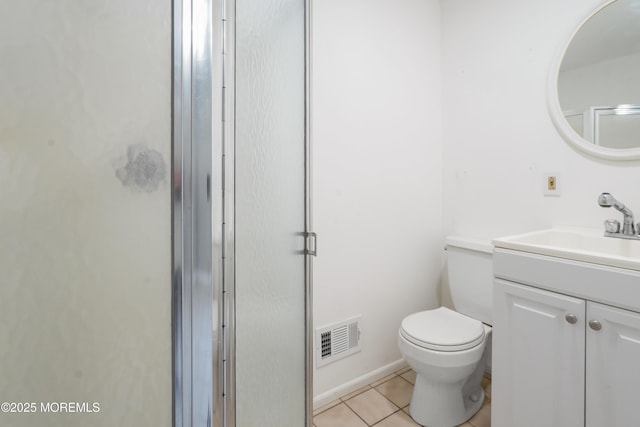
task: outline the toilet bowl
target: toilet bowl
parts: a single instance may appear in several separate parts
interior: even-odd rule
[[[490,325],[492,273],[491,260],[492,248],[489,244],[468,239],[447,237],[449,280],[455,305],[457,297],[461,298],[460,305],[473,313],[473,317],[445,307],[413,313],[403,320],[398,333],[398,346],[405,360],[416,373],[416,380],[409,411],[413,419],[423,426],[436,427],[452,427],[463,423],[473,416],[483,405],[484,393],[481,384],[487,361],[487,342],[491,333]],[[454,267],[460,271],[454,272]]]

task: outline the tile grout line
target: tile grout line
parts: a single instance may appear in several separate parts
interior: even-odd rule
[[[346,403],[346,401],[358,396],[369,391],[370,390],[374,388],[369,384],[365,386],[364,386],[359,389],[347,394],[344,396],[339,398],[339,400],[345,403]],[[357,394],[352,394],[355,393]]]
[[[342,402],[345,406],[359,418],[366,426],[370,427],[370,425],[354,410],[345,402],[347,401],[343,402]]]
[[[403,411],[403,409],[401,407],[400,409],[395,411],[387,416],[381,419],[374,424],[373,424],[368,427],[373,427],[379,424],[385,420],[389,418],[399,412]]]
[[[397,410],[393,412],[387,416],[378,421],[373,424],[370,424],[360,416],[357,412],[357,411],[350,407],[347,401],[342,402],[353,412],[361,419],[363,420],[368,427],[370,427],[378,423],[392,415],[397,412],[399,412]],[[383,394],[377,390],[373,387],[370,386],[368,391],[364,391],[367,392],[371,390],[374,390],[381,396],[391,404],[397,408],[398,407],[395,403],[390,400]],[[355,396],[351,397],[347,400],[350,400],[364,393],[360,393]],[[400,411],[403,408],[399,408]],[[388,380],[389,382],[392,378]]]
[[[374,390],[387,401],[398,409],[398,405],[397,405],[389,399],[382,393],[375,388],[379,386],[400,376],[395,372],[392,374],[390,374],[375,382],[368,384],[368,388],[365,390],[352,396],[345,400],[341,398],[339,399],[369,427],[371,427],[381,422],[385,419],[391,416],[397,412],[403,410],[400,408],[387,416],[377,421],[373,424],[370,424],[359,415],[347,402],[347,401],[359,396],[364,393]],[[374,388],[373,384],[377,384]],[[365,387],[360,388],[364,389]]]

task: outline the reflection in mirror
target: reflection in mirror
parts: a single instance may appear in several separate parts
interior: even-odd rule
[[[612,2],[593,15],[576,33],[567,47],[558,73],[557,90],[561,109],[566,120],[576,133],[586,141],[604,148],[615,149],[631,149],[640,147],[640,80],[638,72],[640,68],[640,0],[618,0]]]

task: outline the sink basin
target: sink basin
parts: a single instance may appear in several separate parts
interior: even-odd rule
[[[598,229],[578,228],[555,228],[494,239],[492,244],[496,247],[532,253],[622,268],[640,270],[640,240],[631,240],[616,238],[604,237],[604,231]]]

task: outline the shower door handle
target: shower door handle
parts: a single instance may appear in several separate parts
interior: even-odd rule
[[[305,232],[305,253],[306,255],[317,256],[317,234],[314,232]]]

